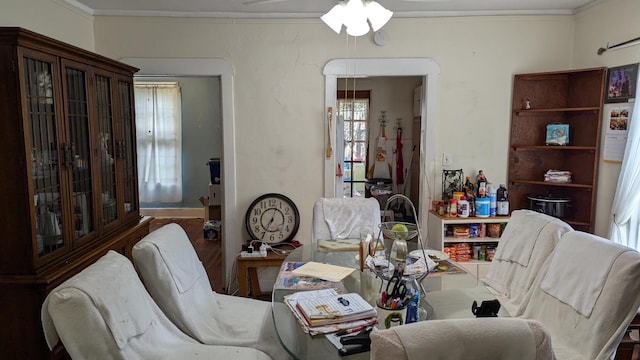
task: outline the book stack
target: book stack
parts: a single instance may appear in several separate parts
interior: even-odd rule
[[[546,172],[544,176],[544,181],[546,182],[561,183],[571,183],[572,181],[572,172],[568,171],[560,170],[553,170],[551,169]]]
[[[311,335],[325,334],[345,329],[355,328],[365,326],[369,326],[375,324],[377,314],[376,309],[362,298],[359,294],[355,293],[340,294],[334,289],[321,289],[294,293],[285,297],[285,302],[292,311],[305,332]]]

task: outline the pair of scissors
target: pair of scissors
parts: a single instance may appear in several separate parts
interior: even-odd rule
[[[386,292],[391,300],[392,299],[400,298],[402,300],[405,296],[407,292],[406,286],[402,280],[402,275],[396,272],[389,280],[386,288]]]

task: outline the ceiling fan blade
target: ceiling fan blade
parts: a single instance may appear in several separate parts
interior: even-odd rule
[[[252,1],[247,1],[243,2],[243,5],[264,4],[273,3],[279,2],[288,1],[290,0],[250,0]]]

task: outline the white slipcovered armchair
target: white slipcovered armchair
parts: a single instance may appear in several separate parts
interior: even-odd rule
[[[250,348],[230,346],[210,346],[199,343],[182,332],[165,316],[146,291],[133,266],[127,258],[114,251],[110,251],[94,263],[53,290],[47,297],[42,306],[42,319],[44,334],[50,350],[61,340],[67,352],[74,359],[227,359],[268,360],[268,356],[263,352]]]
[[[160,308],[175,325],[191,337],[205,344],[242,346],[254,348],[266,353],[274,359],[289,359],[288,355],[279,342],[274,325],[270,302],[216,293],[212,289],[207,274],[183,228],[177,224],[167,224],[147,235],[133,247],[133,258],[149,292]]]

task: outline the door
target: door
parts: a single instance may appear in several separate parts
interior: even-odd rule
[[[64,231],[69,225],[65,202],[66,182],[64,170],[64,154],[60,151],[65,148],[64,131],[60,92],[60,81],[58,60],[55,56],[26,49],[19,49],[19,56],[21,63],[19,67],[20,77],[24,81],[22,93],[26,148],[31,152],[31,176],[30,193],[33,197],[33,223],[36,224],[32,238],[35,264],[39,265],[50,259],[60,256],[69,248],[70,237],[64,237]]]

